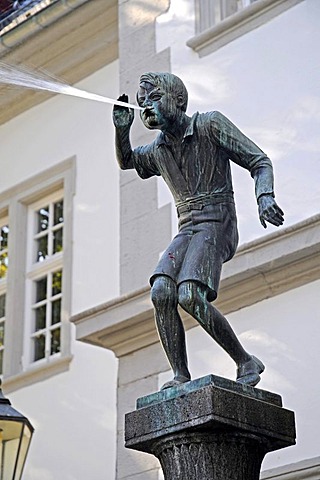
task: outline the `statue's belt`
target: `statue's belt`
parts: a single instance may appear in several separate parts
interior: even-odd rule
[[[188,198],[184,201],[176,204],[177,211],[179,215],[194,210],[202,210],[205,206],[221,204],[222,203],[234,203],[233,193],[227,193],[225,194],[209,194],[204,196],[192,197]]]

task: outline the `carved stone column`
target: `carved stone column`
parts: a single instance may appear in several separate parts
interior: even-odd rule
[[[186,480],[203,479],[226,479],[226,472],[232,472],[232,480],[259,479],[260,469],[263,458],[267,450],[266,446],[259,437],[243,433],[218,431],[214,433],[192,432],[169,436],[153,445],[153,452],[160,461],[166,480],[175,480],[179,478]]]
[[[137,410],[126,415],[125,431],[126,447],[153,454],[159,459],[166,480],[258,480],[262,461],[266,453],[295,444],[295,431],[294,414],[282,407],[281,396],[255,388],[242,386],[220,377],[211,375],[137,400]]]

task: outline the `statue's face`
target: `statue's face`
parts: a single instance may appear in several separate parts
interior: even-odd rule
[[[149,129],[156,129],[165,130],[175,120],[177,113],[177,107],[175,99],[171,94],[160,87],[157,87],[147,82],[141,82],[137,95],[137,103],[144,109],[140,114],[142,120],[145,126]]]

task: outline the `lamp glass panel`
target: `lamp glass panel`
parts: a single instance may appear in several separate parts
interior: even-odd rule
[[[0,426],[1,430],[0,437],[0,480],[20,480],[23,470],[31,439],[32,433],[28,425],[20,422],[0,420]]]
[[[28,425],[25,424],[23,429],[21,442],[18,460],[17,461],[17,465],[15,475],[13,479],[14,480],[20,480],[23,470],[30,443],[32,435],[32,433],[29,428]]]
[[[1,437],[0,446],[0,476],[1,480],[15,480],[20,477],[13,477],[14,471],[16,465],[17,457],[19,450],[20,441],[24,425],[23,423],[17,422],[4,420],[0,420]]]

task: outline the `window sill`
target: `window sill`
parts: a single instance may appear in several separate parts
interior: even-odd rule
[[[303,0],[261,0],[258,2],[254,3],[249,6],[225,19],[216,25],[198,34],[187,41],[187,45],[199,54],[200,58],[213,52],[244,34],[263,24],[288,9],[301,2]]]
[[[53,359],[49,362],[31,366],[28,370],[13,376],[8,377],[3,379],[3,389],[6,395],[19,389],[47,379],[56,374],[69,370],[69,366],[73,358],[73,354],[59,358]]]

